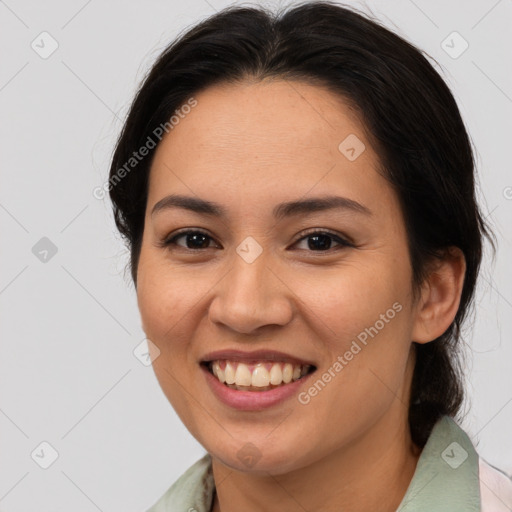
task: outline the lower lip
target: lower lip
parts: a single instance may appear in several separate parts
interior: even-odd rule
[[[298,393],[300,388],[314,372],[307,374],[298,380],[271,390],[263,391],[241,391],[233,389],[222,383],[202,364],[200,366],[210,387],[218,399],[225,404],[236,409],[248,411],[255,411],[262,410],[280,403]]]

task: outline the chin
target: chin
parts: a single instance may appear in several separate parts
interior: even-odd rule
[[[307,465],[307,454],[300,454],[297,450],[297,446],[287,444],[276,449],[276,441],[271,442],[264,439],[260,442],[247,441],[231,442],[228,446],[222,447],[216,446],[207,450],[212,457],[218,460],[224,465],[233,470],[246,473],[277,476],[298,469]],[[300,445],[304,446],[303,440],[299,440]]]

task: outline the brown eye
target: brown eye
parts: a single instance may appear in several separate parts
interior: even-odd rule
[[[195,251],[211,248],[210,243],[214,239],[206,233],[200,230],[186,230],[177,233],[158,244],[162,247],[165,247],[171,250],[176,247],[182,248],[186,250]],[[345,247],[355,247],[352,243],[343,238],[337,234],[326,231],[311,231],[297,241],[294,245],[307,240],[307,250],[311,252],[327,252],[331,250],[336,250]],[[332,246],[333,242],[337,244],[337,248]],[[178,243],[182,238],[185,243]]]
[[[205,232],[197,230],[187,230],[176,234],[170,238],[166,239],[160,246],[171,248],[175,246],[190,250],[200,250],[209,248],[209,242],[213,239]],[[181,239],[185,239],[185,245],[177,242]]]
[[[353,244],[336,234],[325,231],[315,231],[309,233],[301,238],[297,243],[307,240],[307,250],[315,252],[326,252],[331,249],[332,241],[334,241],[339,247],[353,247]]]

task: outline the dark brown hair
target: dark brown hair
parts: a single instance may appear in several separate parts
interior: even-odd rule
[[[455,100],[448,87],[421,51],[377,22],[351,8],[325,1],[297,4],[276,14],[259,7],[229,7],[208,18],[184,33],[164,50],[145,78],[133,102],[112,159],[109,191],[117,227],[126,241],[131,253],[130,268],[135,287],[143,232],[151,158],[155,150],[120,180],[118,171],[154,134],[155,128],[164,125],[178,108],[194,94],[215,84],[271,77],[303,81],[325,87],[353,105],[367,129],[369,139],[380,158],[383,174],[396,190],[406,223],[415,294],[427,273],[429,263],[451,245],[460,248],[466,259],[466,271],[459,309],[453,322],[442,336],[426,344],[415,344],[416,358],[409,409],[409,423],[413,442],[423,447],[436,421],[445,414],[455,417],[460,410],[464,397],[458,347],[461,336],[461,327],[472,302],[482,254],[482,239],[484,235],[492,242],[492,233],[481,215],[475,196],[474,160],[471,144]]]

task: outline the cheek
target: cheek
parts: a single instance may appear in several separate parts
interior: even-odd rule
[[[400,386],[410,347],[410,330],[411,326],[408,275],[404,264],[401,271],[386,258],[376,258],[374,253],[371,264],[369,256],[367,264],[359,263],[336,270],[330,275],[304,276],[297,294],[303,298],[306,306],[303,311],[309,318],[316,336],[328,358],[328,364],[336,375],[336,383],[331,389],[344,395],[344,402],[356,406],[361,398],[379,408],[393,396],[389,389],[395,390]],[[336,360],[343,366],[335,367]]]
[[[401,272],[383,258],[379,259],[368,253],[366,261],[362,260],[335,268],[330,271],[323,269],[316,272],[312,271],[301,274],[300,279],[294,279],[294,291],[307,307],[304,311],[311,310],[311,320],[329,339],[335,335],[344,341],[371,326],[389,311],[385,319],[389,317],[395,318],[396,311],[392,309],[393,304],[398,302],[404,309],[409,291],[406,277],[403,267]],[[394,321],[385,324],[391,325]]]
[[[196,369],[188,360],[187,333],[192,323],[197,321],[193,315],[193,306],[197,299],[191,287],[186,287],[178,271],[171,273],[162,264],[155,260],[151,262],[148,256],[143,261],[141,253],[141,264],[139,268],[137,292],[137,300],[143,327],[147,337],[154,345],[152,367],[162,389],[167,398],[184,423],[193,427],[194,422],[193,415],[195,401],[189,397],[194,393],[191,385],[194,381],[191,373]]]
[[[172,343],[172,340],[180,339],[179,331],[183,328],[179,318],[185,317],[188,301],[185,296],[186,290],[180,284],[179,279],[169,280],[164,269],[159,264],[151,264],[146,260],[138,275],[137,300],[143,329],[148,339],[154,343],[160,352],[160,357],[153,362],[155,372],[162,365],[162,361],[166,361],[166,365],[172,365],[179,353],[179,344]]]
[[[151,332],[158,339],[175,326],[180,318],[192,309],[197,299],[197,286],[191,286],[190,280],[186,276],[186,272],[171,268],[168,261],[156,252],[143,246],[139,260],[137,294],[137,302],[145,332]]]

